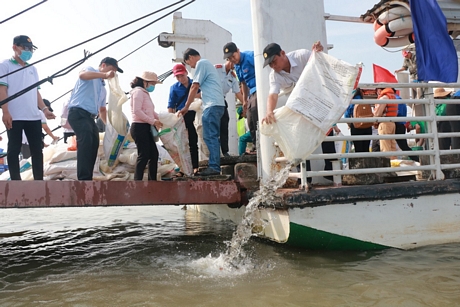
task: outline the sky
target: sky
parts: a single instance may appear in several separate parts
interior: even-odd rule
[[[107,31],[171,4],[173,0],[49,0],[35,8],[1,24],[0,59],[6,59],[12,57],[12,42],[15,35],[28,35],[38,48],[30,62],[32,63]],[[369,24],[326,21],[328,43],[335,47],[328,53],[351,64],[362,62],[364,66],[361,82],[373,83],[372,64],[374,63],[393,71],[401,67],[403,59],[399,49],[387,51],[373,43],[373,26]],[[183,18],[210,20],[231,32],[234,40],[241,50],[253,50],[251,14],[250,0],[197,0],[188,6],[181,9]],[[47,83],[41,85],[41,96],[51,101],[72,89],[78,77],[78,73],[83,67],[90,66],[97,68],[102,58],[108,56],[120,59],[162,32],[172,32],[172,15],[170,15],[88,59],[84,64],[62,77],[54,79],[53,84]],[[173,48],[161,48],[155,40],[120,62],[119,66],[125,71],[119,77],[121,88],[128,93],[130,89],[130,83],[135,76],[145,70],[154,71],[159,75],[166,72],[172,68]],[[36,65],[40,79],[50,76],[82,58],[85,50],[94,52],[173,10],[169,9],[57,56]],[[324,0],[325,14],[358,17],[374,6],[379,0]],[[177,81],[171,76],[161,85],[157,85],[151,96],[158,112],[166,110],[170,86]],[[0,15],[1,21],[40,2],[40,0],[23,0],[21,1],[4,1]],[[52,130],[59,125],[62,106],[68,96],[53,103],[52,107],[58,119],[47,121]],[[123,109],[128,118],[130,117],[128,100]],[[6,132],[0,146],[6,149]],[[57,130],[56,134],[61,135],[63,130]],[[4,126],[0,124],[0,132],[4,130]],[[310,49],[311,45],[304,48]]]

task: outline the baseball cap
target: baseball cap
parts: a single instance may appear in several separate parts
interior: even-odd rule
[[[32,42],[30,38],[28,36],[24,35],[20,35],[15,37],[14,36],[13,44],[19,46],[30,47],[28,48],[38,49]]]
[[[280,46],[279,45],[275,43],[270,43],[272,44],[268,44],[264,49],[263,54],[264,60],[265,58],[263,67],[265,67],[271,63],[272,62],[275,55],[279,55],[282,50]]]
[[[231,42],[228,43],[223,46],[224,57],[222,58],[226,59],[230,57],[235,51],[236,53],[238,49],[235,43]]]
[[[105,57],[101,62],[100,65],[104,63],[108,65],[111,65],[115,67],[115,69],[116,67],[118,72],[123,73],[123,71],[118,65],[118,61],[113,58],[109,57]]]
[[[187,75],[187,71],[185,66],[182,64],[176,64],[173,68],[173,74],[174,76],[181,75]]]

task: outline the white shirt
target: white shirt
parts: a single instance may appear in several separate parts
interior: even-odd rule
[[[26,93],[8,102],[8,108],[13,120],[21,120],[32,121],[41,119],[40,113],[42,113],[38,108],[38,88],[29,91]],[[0,79],[0,85],[7,86],[7,90],[8,98],[22,90],[39,81],[38,74],[35,66],[30,66],[22,70]],[[13,59],[0,61],[0,76],[2,76],[23,67]]]
[[[239,93],[240,91],[238,79],[237,80],[236,74],[233,70],[229,70],[228,74],[226,71],[225,64],[217,64],[215,66],[219,75],[221,79],[222,85],[222,90],[224,95],[226,95],[231,89],[233,93]]]
[[[269,76],[270,89],[269,92],[271,94],[280,94],[281,89],[285,89],[290,87],[294,85],[299,79],[302,72],[306,65],[311,54],[311,51],[304,49],[300,49],[287,53],[286,54],[291,66],[289,74],[283,70],[279,72],[276,72],[272,69]]]

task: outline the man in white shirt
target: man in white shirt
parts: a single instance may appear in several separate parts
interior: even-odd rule
[[[55,119],[54,115],[44,103],[38,89],[31,90],[1,106],[3,113],[2,120],[7,130],[8,136],[8,147],[7,156],[9,167],[11,180],[21,180],[19,162],[19,154],[21,150],[22,142],[22,132],[24,131],[29,143],[32,160],[32,167],[34,180],[43,180],[43,164],[41,111],[42,111],[47,119]],[[11,96],[36,83],[39,81],[37,70],[34,66],[27,66],[32,56],[34,51],[37,47],[33,45],[31,40],[28,36],[22,35],[14,37],[13,44],[13,48],[14,54],[12,58],[5,60],[0,63],[0,76],[5,76],[0,79],[0,102]],[[28,68],[21,69],[26,66]]]

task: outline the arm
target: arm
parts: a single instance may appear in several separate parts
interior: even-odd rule
[[[47,119],[55,119],[56,116],[53,114],[45,104],[43,101],[43,100],[39,91],[37,89],[37,104],[38,108],[42,111]]]
[[[79,78],[83,80],[90,80],[100,78],[104,79],[108,79],[113,77],[115,76],[115,72],[113,71],[109,71],[105,73],[104,72],[100,72],[90,71],[84,70],[79,73]]]
[[[249,89],[247,85],[244,81],[241,81],[240,86],[243,98],[243,102],[242,100],[243,105],[243,109],[246,110],[247,106],[248,99],[249,95]]]
[[[267,101],[267,111],[266,116],[262,121],[262,123],[266,122],[267,124],[271,124],[276,122],[276,120],[273,112],[276,107],[278,99],[278,94],[272,93],[270,94],[269,95]]]
[[[184,115],[188,112],[188,110],[190,105],[194,100],[197,94],[200,87],[200,84],[198,83],[193,83],[190,89],[189,93],[188,98],[185,105],[183,109],[178,112],[183,116]]]
[[[240,93],[242,92],[237,92],[239,93],[235,93],[235,95],[240,102],[243,103],[244,99],[242,94]]]
[[[107,118],[107,110],[105,106],[104,107],[100,107],[99,110],[99,116],[103,122],[105,124],[106,124]]]
[[[53,140],[59,139],[59,137],[55,136],[52,132],[49,127],[46,123],[42,123],[42,128],[46,133],[48,135],[52,138],[53,138]]]
[[[12,118],[10,113],[9,112],[8,107],[8,103],[1,105],[2,111],[3,113],[2,120],[5,126],[8,130],[12,128]],[[0,86],[0,101],[1,101],[5,100],[8,96],[7,91],[7,86],[1,85]]]

